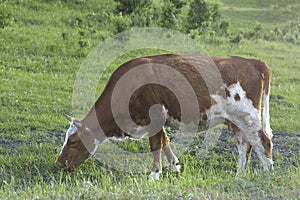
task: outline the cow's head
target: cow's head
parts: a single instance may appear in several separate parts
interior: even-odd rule
[[[91,138],[87,137],[91,135],[90,130],[86,127],[84,125],[81,121],[71,117],[65,114],[65,116],[70,122],[70,126],[66,134],[64,143],[60,153],[57,160],[56,159],[56,164],[62,167],[66,170],[71,171],[73,171],[75,167],[79,165],[91,157],[92,154],[90,150],[88,149],[86,144],[91,142],[93,141],[87,141]],[[82,141],[85,140],[84,142]]]

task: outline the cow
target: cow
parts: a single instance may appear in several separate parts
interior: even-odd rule
[[[166,155],[167,159],[175,172],[180,172],[180,165],[179,160],[171,149],[169,139],[164,128],[165,126],[186,131],[189,124],[193,124],[193,131],[197,133],[221,123],[227,125],[235,137],[238,154],[238,172],[245,172],[252,148],[258,156],[264,169],[273,168],[272,153],[272,131],[270,127],[269,116],[270,71],[267,65],[261,60],[231,56],[222,57],[212,56],[165,54],[161,54],[132,59],[118,67],[112,74],[103,91],[86,116],[81,120],[65,115],[70,122],[70,126],[66,134],[64,144],[55,163],[66,170],[70,171],[91,157],[96,151],[98,145],[110,137],[121,138],[125,137],[140,138],[148,134],[150,147],[154,160],[149,177],[157,180],[162,172],[161,156],[162,150]],[[132,78],[127,79],[127,83],[120,91],[116,92],[118,84],[127,74],[138,70],[142,72]],[[126,93],[126,87],[135,83],[144,83],[147,79],[151,80],[146,84],[131,87],[132,92],[130,98],[122,97],[122,90]],[[160,116],[151,116],[153,105],[157,106]],[[156,118],[161,118],[154,129],[149,128],[149,124],[154,123]],[[124,114],[126,105],[130,116]],[[184,83],[183,78],[190,87],[183,87]],[[175,77],[170,75],[172,71],[179,76]],[[167,83],[171,89],[160,83]],[[135,123],[128,123],[131,119]],[[120,94],[114,98],[115,93]],[[181,104],[189,104],[187,106]]]

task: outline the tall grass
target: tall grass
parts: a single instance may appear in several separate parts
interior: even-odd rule
[[[299,188],[300,184],[299,151],[295,136],[295,143],[280,143],[280,148],[289,149],[289,145],[293,145],[290,160],[285,159],[286,154],[281,152],[273,152],[276,160],[275,170],[268,172],[261,171],[259,165],[250,167],[244,175],[236,177],[236,152],[234,148],[225,149],[221,146],[216,146],[208,156],[199,159],[192,151],[196,146],[179,155],[184,170],[178,175],[173,173],[166,166],[161,180],[152,184],[147,181],[147,172],[139,174],[126,173],[108,168],[96,159],[92,159],[78,168],[74,173],[68,173],[55,166],[54,162],[60,150],[68,124],[62,114],[70,112],[73,86],[76,73],[85,57],[102,41],[108,38],[116,32],[114,11],[116,4],[109,1],[84,0],[68,1],[56,1],[52,0],[36,1],[12,0],[14,1],[0,1],[0,27],[0,62],[1,90],[0,99],[0,199],[77,199],[81,198],[92,199],[127,199],[131,198],[144,199],[267,199],[295,199],[300,198]],[[300,84],[299,77],[300,51],[299,44],[282,40],[267,41],[262,37],[248,39],[243,37],[245,31],[253,30],[259,21],[265,33],[289,24],[292,15],[293,21],[298,20],[294,15],[297,2],[290,0],[290,7],[277,2],[278,6],[284,6],[277,12],[272,1],[258,1],[248,0],[240,4],[230,0],[222,1],[220,9],[229,20],[231,25],[227,36],[210,35],[195,35],[195,38],[210,55],[238,55],[262,59],[270,66],[272,74],[271,125],[275,132],[286,132],[292,135],[300,132],[300,107],[299,98]],[[141,50],[124,56],[111,65],[111,69],[131,58],[151,53]],[[145,144],[127,142],[123,144],[130,149],[140,150],[135,146]],[[229,42],[240,33],[243,38],[237,43]],[[234,141],[233,136],[228,136],[228,143],[233,147]],[[251,163],[258,163],[255,156]],[[105,76],[109,77],[111,70]],[[98,89],[100,93],[103,84]],[[261,10],[261,6],[268,11]]]

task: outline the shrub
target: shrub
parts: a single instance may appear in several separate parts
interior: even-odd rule
[[[198,29],[202,28],[204,23],[205,22],[209,20],[209,10],[208,6],[204,0],[193,0],[190,4],[190,6],[187,18],[187,22],[188,22],[186,26],[187,30]]]
[[[164,0],[163,3],[159,20],[159,25],[162,27],[168,28],[172,28],[179,29],[179,20],[178,15],[180,12],[181,7],[184,5],[180,0]]]
[[[257,23],[253,29],[254,30],[246,31],[245,30],[244,37],[246,39],[254,39],[252,38],[258,39],[262,38],[264,30],[263,26],[259,23]]]
[[[221,35],[226,35],[227,36],[229,34],[228,31],[230,24],[230,23],[227,19],[223,19],[220,24],[219,27],[219,31]]]
[[[187,16],[187,22],[185,28],[186,32],[190,32],[190,30],[193,30],[198,29],[201,34],[204,35],[206,34],[211,35],[215,35],[215,33],[221,32],[220,30],[221,26],[220,22],[221,16],[221,14],[219,10],[219,4],[207,3],[203,0],[194,0],[190,3],[189,10]],[[229,25],[229,21],[223,21],[222,27],[222,31],[227,33]]]
[[[129,14],[136,13],[140,10],[139,9],[147,8],[151,7],[153,3],[152,0],[115,0],[118,4],[116,8],[117,13],[121,13],[120,12],[124,15]]]
[[[300,43],[300,24],[295,20],[286,25],[282,27],[277,27],[270,31],[263,34],[262,38],[268,41],[281,41],[298,44]]]
[[[151,6],[152,7],[143,7],[138,10],[135,12],[129,15],[129,19],[130,18],[132,22],[132,26],[143,27],[148,27],[152,25],[156,25],[157,23],[158,17],[157,13],[158,13],[157,9],[155,7]]]
[[[116,12],[115,10],[116,15],[123,14],[121,15],[126,16],[130,19],[131,23],[130,27],[131,26],[145,27],[150,26],[153,21],[157,21],[157,18],[156,11],[153,7],[153,1],[151,0],[115,0],[116,3],[117,1]]]
[[[132,23],[130,19],[127,17],[122,15],[122,13],[119,13],[119,15],[112,15],[110,16],[110,20],[111,20],[115,27],[114,33],[119,33],[128,29],[129,29]]]
[[[116,18],[113,23],[116,27],[116,32],[120,32],[133,26],[136,27],[143,27],[156,26],[183,31],[189,33],[194,30],[192,35],[197,32],[201,35],[206,35],[213,36],[217,34],[228,35],[228,29],[230,24],[228,20],[221,20],[221,15],[218,4],[207,3],[203,0],[192,0],[188,6],[187,14],[182,14],[181,10],[187,4],[181,0],[164,0],[154,3],[153,0],[140,0],[142,1],[134,0],[115,0],[117,3],[115,14]],[[127,17],[127,21],[123,21],[122,17]]]

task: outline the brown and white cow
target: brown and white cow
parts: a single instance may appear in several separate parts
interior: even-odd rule
[[[166,68],[177,71],[190,85],[197,99],[196,108],[187,112],[199,113],[196,117],[198,132],[220,123],[225,123],[234,132],[239,156],[239,170],[243,172],[246,168],[248,159],[252,149],[256,152],[265,170],[273,165],[272,158],[272,133],[269,122],[269,106],[270,72],[266,64],[260,60],[243,58],[235,56],[227,57],[194,56],[169,54],[163,54],[138,58],[128,61],[115,70],[111,76],[104,90],[85,118],[80,120],[64,115],[70,122],[70,127],[67,132],[63,146],[56,163],[65,169],[71,171],[94,154],[98,145],[110,137],[115,137],[119,138],[125,135],[129,137],[138,138],[150,132],[145,128],[153,120],[149,114],[149,109],[154,105],[161,105],[161,111],[165,117],[165,121],[154,134],[149,135],[150,148],[153,154],[154,162],[150,177],[158,179],[162,169],[161,162],[161,154],[163,150],[173,169],[179,172],[180,168],[179,161],[170,148],[168,137],[163,127],[168,126],[176,129],[195,120],[188,116],[183,119],[182,114],[184,110],[177,96],[186,96],[189,100],[189,91],[181,88],[183,84],[177,78],[171,77]],[[142,83],[144,79],[156,77],[157,81],[136,88],[132,94],[128,105],[122,103],[124,99],[119,95],[119,103],[114,103],[112,98],[114,89],[123,76],[139,67],[143,69],[143,73],[128,81]],[[130,116],[134,123],[127,127],[125,132],[116,121],[121,120],[126,127],[126,119],[122,119],[123,113],[114,113],[112,106],[120,107],[125,106],[129,107]],[[171,89],[161,85],[159,79],[167,79],[173,88]],[[214,83],[216,79],[221,79],[222,85],[218,84],[210,89],[208,85]],[[261,111],[262,97],[263,99],[263,120],[261,120]],[[214,73],[209,73],[217,68],[220,78]],[[172,89],[176,90],[175,94]]]

